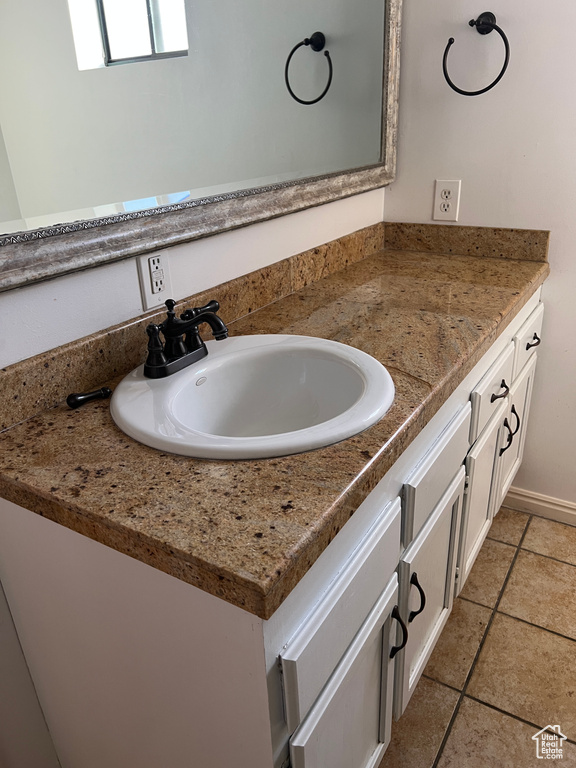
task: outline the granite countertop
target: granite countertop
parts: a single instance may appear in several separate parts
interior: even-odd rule
[[[380,422],[357,436],[327,448],[284,458],[233,462],[198,460],[162,453],[134,442],[114,426],[105,400],[71,412],[63,403],[13,426],[0,435],[3,465],[0,471],[0,496],[265,618],[269,618],[381,478],[546,278],[549,266],[545,262],[401,251],[383,251],[357,262],[232,323],[231,335],[258,333],[291,333],[324,337],[355,346],[373,355],[388,368],[397,390],[394,405]]]

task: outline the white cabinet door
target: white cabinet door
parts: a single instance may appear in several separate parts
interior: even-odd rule
[[[466,459],[467,488],[464,502],[462,528],[458,561],[458,577],[456,581],[456,595],[462,589],[491,524],[493,513],[492,497],[491,493],[495,466],[496,452],[498,446],[500,433],[508,406],[508,400],[501,400],[489,423],[471,449]]]
[[[497,487],[495,489],[495,498],[493,504],[493,513],[497,513],[511,485],[522,460],[526,433],[526,429],[537,357],[534,353],[529,361],[512,385],[509,396],[510,406],[506,419],[506,425],[503,431],[498,454],[499,466]]]
[[[291,764],[293,768],[377,768],[389,741],[393,690],[392,673],[394,662],[390,655],[396,637],[396,623],[392,615],[398,596],[398,581],[395,573],[307,716],[290,739]]]
[[[408,637],[406,645],[398,654],[395,673],[395,690],[394,715],[397,720],[405,709],[451,611],[453,600],[455,571],[465,479],[464,466],[459,471],[412,545],[404,552],[399,564],[400,596],[400,613],[408,628]]]
[[[324,598],[282,651],[280,655],[283,677],[285,712],[289,732],[293,732],[304,718],[385,588],[395,570],[400,551],[400,501],[397,497],[382,513],[380,518],[360,544],[353,556],[343,569]]]

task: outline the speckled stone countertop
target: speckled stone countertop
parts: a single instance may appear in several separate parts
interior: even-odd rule
[[[72,412],[62,403],[11,427],[0,435],[3,464],[0,474],[0,496],[239,606],[263,618],[270,617],[372,489],[546,278],[549,265],[543,261],[441,254],[420,250],[380,251],[233,322],[230,334],[291,333],[324,337],[355,346],[373,355],[389,368],[396,388],[395,404],[380,422],[357,436],[324,449],[285,458],[232,462],[198,460],[162,453],[134,442],[115,427],[103,400]]]

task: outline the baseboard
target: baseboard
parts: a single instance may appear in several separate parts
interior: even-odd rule
[[[576,526],[576,504],[572,502],[567,501],[525,490],[519,488],[511,487],[503,502],[503,506],[516,510],[526,512],[560,522]]]

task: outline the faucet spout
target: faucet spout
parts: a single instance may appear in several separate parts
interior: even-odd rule
[[[222,340],[228,338],[228,329],[220,317],[215,312],[209,311],[207,312],[203,312],[195,317],[193,321],[196,326],[197,326],[205,322],[210,326],[213,337],[217,340]]]

